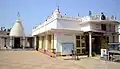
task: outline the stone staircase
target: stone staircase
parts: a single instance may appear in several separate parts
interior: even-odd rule
[[[56,57],[56,54],[51,52],[50,50],[46,50],[40,49],[39,51],[42,53],[54,58]]]

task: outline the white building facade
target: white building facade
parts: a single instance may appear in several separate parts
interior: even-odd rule
[[[46,19],[46,21],[45,21],[36,27],[32,30],[32,36],[36,36],[35,40],[36,38],[35,44],[37,49],[40,50],[48,51],[53,52],[55,49],[56,54],[59,55],[64,55],[71,54],[72,49],[75,53],[76,53],[80,55],[89,54],[89,56],[92,56],[93,51],[94,52],[99,54],[100,52],[101,47],[102,49],[102,44],[104,44],[102,40],[107,40],[105,41],[106,43],[111,42],[118,42],[118,28],[119,22],[116,21],[115,18],[111,18],[106,16],[105,19],[101,19],[101,14],[97,15],[92,15],[83,17],[77,16],[78,17],[63,16],[60,12],[58,7],[53,13],[53,14]]]

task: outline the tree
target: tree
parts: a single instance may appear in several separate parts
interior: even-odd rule
[[[101,49],[107,49],[108,47],[108,43],[107,36],[103,36],[101,39]]]

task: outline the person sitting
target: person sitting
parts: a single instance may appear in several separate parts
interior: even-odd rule
[[[102,11],[101,14],[101,20],[106,20],[106,18],[104,14],[103,13]]]

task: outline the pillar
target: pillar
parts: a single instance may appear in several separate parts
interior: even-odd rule
[[[39,49],[42,49],[42,36],[39,36]]]
[[[42,36],[43,40],[42,38],[42,49],[46,50],[45,49],[45,36]]]
[[[10,38],[9,46],[12,48],[14,47],[14,39],[15,38],[11,37]]]
[[[26,44],[25,38],[24,36],[23,39],[23,50],[25,47],[25,42]]]
[[[89,32],[89,57],[92,57],[92,32]]]
[[[45,38],[45,50],[49,50],[47,49],[48,47],[47,48],[48,44],[48,35],[46,35]]]
[[[37,40],[35,35],[34,38],[34,49],[36,49],[36,40]]]
[[[51,50],[52,48],[51,52],[53,52],[54,46],[54,35],[52,33],[51,38]]]

